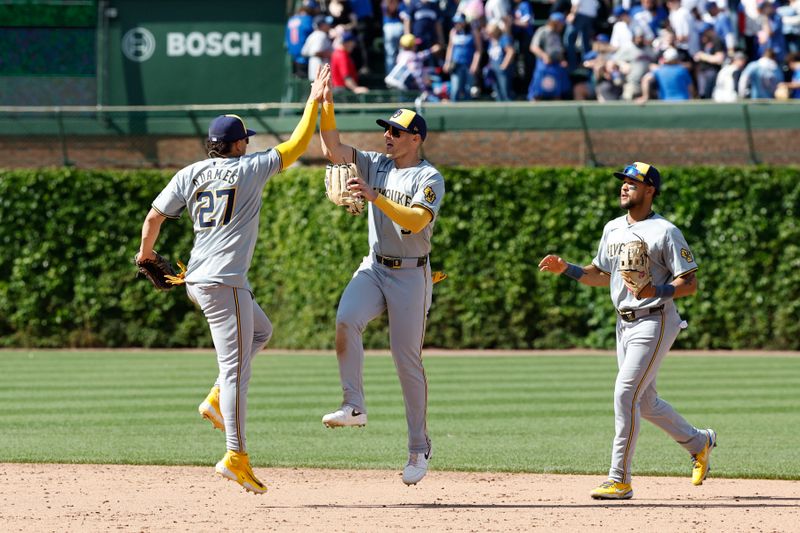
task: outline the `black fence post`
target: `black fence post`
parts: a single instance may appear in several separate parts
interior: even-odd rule
[[[746,134],[748,144],[749,154],[750,160],[752,164],[759,164],[754,142],[752,129],[750,117],[749,112],[749,104],[744,102],[743,107],[743,112]]]

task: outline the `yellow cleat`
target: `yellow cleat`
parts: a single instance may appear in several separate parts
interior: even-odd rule
[[[224,420],[221,414],[219,397],[220,395],[220,388],[214,385],[205,400],[199,405],[198,410],[202,417],[210,421],[215,429],[218,429],[224,432]]]
[[[710,453],[717,444],[717,439],[715,431],[711,429],[707,429],[706,431],[708,438],[705,446],[702,451],[697,454],[692,456],[693,465],[692,478],[693,485],[698,486],[702,484],[710,470]]]
[[[627,484],[614,481],[616,480],[609,479],[598,487],[590,492],[591,497],[594,499],[629,499],[633,497],[633,492],[631,484]]]
[[[262,494],[267,491],[267,487],[260,481],[255,476],[250,465],[248,455],[244,453],[228,450],[225,456],[216,465],[215,469],[217,473],[230,480],[235,481],[241,485],[245,490],[257,494]]]

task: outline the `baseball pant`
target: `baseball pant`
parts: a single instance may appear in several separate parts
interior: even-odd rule
[[[220,387],[220,410],[224,420],[227,450],[246,452],[245,428],[247,404],[247,396],[251,374],[251,364],[253,358],[269,340],[272,334],[272,324],[249,290],[218,284],[186,284],[188,295],[202,310],[208,322],[217,354],[219,374],[215,384]]]
[[[408,430],[408,446],[411,453],[427,453],[430,446],[426,426],[427,404],[427,382],[421,355],[427,314],[431,301],[431,276],[428,266],[396,269],[389,268],[366,257],[341,296],[337,314],[336,337],[336,349],[344,398],[343,405],[348,405],[362,412],[366,412],[363,383],[364,348],[362,334],[368,323],[386,310],[388,314],[391,353],[400,381],[404,399]]]
[[[631,464],[640,428],[640,418],[643,417],[662,429],[691,454],[699,453],[706,444],[706,434],[689,424],[670,404],[659,397],[656,388],[656,377],[661,364],[675,340],[680,329],[681,319],[672,305],[662,310],[632,322],[626,322],[617,317],[617,355],[619,370],[616,381],[614,395],[615,425],[616,434],[612,445],[612,461],[608,478],[624,483],[631,483]]]

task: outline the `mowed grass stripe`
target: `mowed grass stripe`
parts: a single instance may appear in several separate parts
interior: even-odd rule
[[[0,461],[190,464],[212,465],[224,451],[224,436],[200,418],[196,411],[217,373],[214,353],[147,352],[0,352],[0,397],[8,407],[0,417],[5,436],[0,441]],[[436,448],[433,469],[587,473],[606,474],[613,431],[613,383],[616,372],[616,358],[592,356],[471,357],[425,357],[429,386],[429,429]],[[365,429],[326,430],[320,422],[320,416],[339,405],[341,393],[335,356],[276,355],[266,352],[255,359],[248,414],[248,448],[257,466],[360,468],[400,468],[406,457],[406,426],[398,378],[390,357],[366,357],[364,377],[370,421]],[[714,427],[719,435],[712,476],[800,479],[800,453],[795,449],[800,435],[800,357],[667,357],[658,378],[659,393],[699,427]],[[689,455],[653,425],[643,422],[634,462],[635,474],[686,475],[690,472]]]

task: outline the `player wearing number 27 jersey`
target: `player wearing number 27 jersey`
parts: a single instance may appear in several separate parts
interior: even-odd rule
[[[250,290],[247,275],[254,251],[258,232],[262,191],[269,178],[278,173],[282,167],[282,156],[280,150],[272,149],[238,157],[214,157],[193,164],[179,171],[153,203],[152,207],[166,218],[178,219],[183,209],[187,211],[193,223],[195,238],[185,277],[186,283],[217,283]],[[238,118],[224,115],[220,121],[242,122]]]
[[[154,201],[143,225],[139,258],[151,258],[161,225],[166,218],[178,218],[185,209],[192,220],[195,239],[187,269],[181,274],[189,297],[203,312],[209,324],[218,361],[219,373],[210,393],[198,409],[217,429],[225,430],[227,453],[216,465],[216,471],[224,477],[236,481],[248,491],[263,494],[267,487],[254,476],[246,450],[245,429],[247,401],[252,359],[271,337],[272,325],[252,294],[247,276],[257,239],[262,192],[268,179],[294,162],[307,148],[314,132],[320,103],[330,72],[327,66],[319,70],[301,120],[289,140],[269,150],[247,155],[248,138],[256,133],[247,129],[242,119],[235,115],[222,115],[211,121],[207,143],[209,158],[191,165],[179,171]]]

